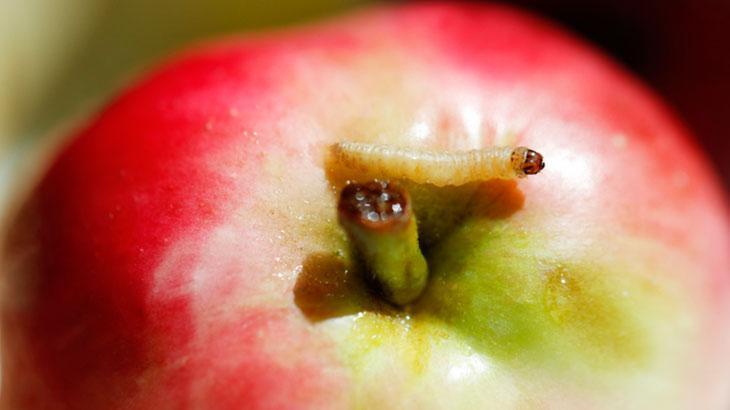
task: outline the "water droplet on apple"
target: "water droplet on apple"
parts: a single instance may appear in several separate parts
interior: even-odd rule
[[[553,320],[561,323],[568,319],[571,315],[572,310],[576,309],[575,302],[575,298],[580,292],[580,288],[570,276],[566,269],[560,266],[548,273],[543,298],[544,308]]]

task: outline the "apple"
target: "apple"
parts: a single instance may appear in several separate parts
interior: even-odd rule
[[[429,3],[377,8],[329,22],[250,38],[231,38],[185,51],[131,87],[71,137],[14,218],[3,249],[2,340],[2,409],[26,409],[533,408],[684,408],[725,409],[730,401],[730,239],[727,198],[687,130],[652,93],[608,58],[544,20],[501,6]],[[401,181],[418,222],[418,245],[427,263],[427,283],[413,301],[391,304],[368,278],[369,261],[355,245],[338,215],[338,197],[349,180],[367,183],[366,177],[331,160],[328,148],[341,140],[447,152],[496,146],[527,146],[544,154],[546,167],[540,174],[517,180],[491,180],[444,187]]]

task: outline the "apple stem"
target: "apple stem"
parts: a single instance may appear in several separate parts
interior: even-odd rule
[[[386,299],[397,305],[403,306],[415,300],[425,288],[428,276],[428,269],[426,261],[419,247],[416,217],[412,211],[410,198],[406,190],[397,184],[386,181],[375,180],[364,184],[353,183],[346,186],[341,193],[338,205],[339,220],[358,250],[371,276],[380,287]]]

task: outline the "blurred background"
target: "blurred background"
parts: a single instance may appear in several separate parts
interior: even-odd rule
[[[97,108],[116,90],[154,61],[192,41],[229,33],[264,29],[320,18],[375,2],[366,0],[0,0],[0,200],[11,196],[11,190],[32,166],[34,153],[76,120]],[[730,0],[514,0],[505,2],[526,8],[553,19],[607,51],[646,81],[669,102],[698,136],[698,142],[707,151],[726,184],[730,188],[730,163],[725,157],[730,155]]]

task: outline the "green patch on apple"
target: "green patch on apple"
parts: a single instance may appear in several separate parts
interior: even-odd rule
[[[635,320],[635,311],[620,300],[622,289],[615,288],[604,278],[620,274],[603,267],[595,267],[591,263],[543,261],[533,255],[542,239],[526,232],[517,232],[505,221],[494,221],[476,217],[466,221],[429,256],[431,267],[430,286],[419,305],[419,313],[433,316],[452,326],[476,348],[502,360],[538,363],[548,367],[567,367],[576,362],[592,363],[594,367],[625,367],[643,364],[649,351],[643,329]]]

